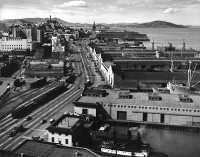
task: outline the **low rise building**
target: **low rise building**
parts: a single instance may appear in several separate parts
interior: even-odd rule
[[[92,103],[78,102],[74,102],[74,112],[81,115],[83,114],[84,115],[91,115],[96,117],[98,116],[97,112],[98,104],[96,103]]]
[[[119,97],[121,91],[106,90],[109,94],[105,97],[98,98],[100,97],[93,98],[88,96],[84,96],[79,99],[78,102],[87,102],[94,103],[99,102],[105,110],[111,117],[112,119],[121,120],[127,120],[135,122],[149,123],[171,125],[179,125],[188,126],[193,127],[191,126],[200,127],[200,114],[199,95],[191,95],[193,94],[187,96],[167,93],[156,93],[158,94],[153,93],[137,92],[130,93],[129,97],[121,99]]]
[[[59,77],[64,75],[64,62],[63,60],[51,59],[43,59],[41,60],[30,60],[29,63],[30,64],[28,69],[25,72],[25,76],[30,77]]]
[[[106,96],[106,90],[90,89],[88,89],[84,91],[83,95],[95,97],[102,97]]]
[[[85,122],[85,118],[80,116],[68,113],[65,113],[62,115],[54,122],[47,128],[48,132],[48,142],[57,143],[61,144],[65,146],[81,146],[85,145],[85,142],[88,142],[89,139],[88,137],[89,135],[86,130],[84,126]],[[86,139],[87,137],[88,139]]]

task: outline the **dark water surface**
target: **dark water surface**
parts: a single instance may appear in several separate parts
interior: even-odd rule
[[[150,145],[156,152],[160,152],[166,154],[170,157],[200,157],[200,133],[189,132],[177,131],[164,130],[152,129],[141,127],[139,130],[141,134],[143,141],[147,141]],[[126,127],[117,127],[116,131],[120,133],[121,132],[126,133],[126,131],[130,128]]]
[[[151,146],[153,148],[157,151],[165,153],[169,155],[169,157],[200,157],[200,134],[198,133],[174,131],[164,130],[158,130],[148,129],[144,129],[142,134],[143,140],[147,141]]]

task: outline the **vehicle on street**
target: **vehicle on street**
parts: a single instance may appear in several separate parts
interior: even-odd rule
[[[33,136],[32,139],[34,141],[43,141],[44,140],[43,137],[39,136]]]
[[[13,131],[11,131],[8,135],[8,137],[13,137],[17,134]]]
[[[26,118],[26,121],[30,121],[32,118],[33,117],[29,116]]]
[[[44,118],[43,121],[42,119],[40,123],[43,124],[47,122],[46,118],[45,120]]]
[[[107,124],[106,124],[102,126],[101,126],[99,130],[100,131],[106,132],[110,130],[111,126]]]
[[[56,119],[51,119],[48,121],[52,124],[55,120]]]
[[[8,134],[8,137],[12,137],[16,135],[20,132],[24,131],[25,129],[22,123],[21,125],[17,126],[14,127],[12,131]]]

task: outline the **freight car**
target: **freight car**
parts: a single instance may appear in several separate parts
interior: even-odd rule
[[[12,110],[12,117],[13,119],[22,118],[29,114],[34,110],[40,106],[41,106],[48,102],[52,100],[60,94],[64,92],[66,89],[64,82],[56,82],[54,87],[51,88],[47,90],[33,98],[24,103],[17,107]]]
[[[36,81],[31,83],[31,88],[38,88],[46,84],[47,82],[47,78],[45,77],[43,78],[42,78]]]

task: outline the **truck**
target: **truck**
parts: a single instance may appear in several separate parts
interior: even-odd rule
[[[20,125],[14,127],[12,131],[7,135],[10,137],[12,137],[16,135],[20,132],[23,132],[25,129],[23,125],[24,124],[20,124]]]

